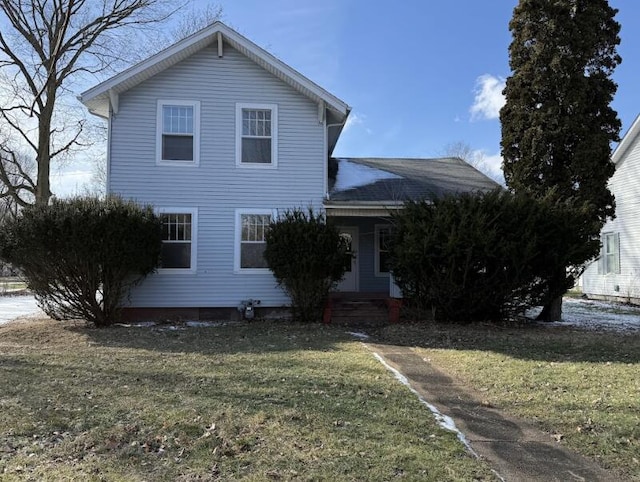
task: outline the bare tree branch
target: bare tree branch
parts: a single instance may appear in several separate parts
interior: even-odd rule
[[[58,101],[69,91],[68,86],[85,73],[97,74],[124,56],[125,50],[122,34],[126,31],[136,35],[135,30],[163,22],[177,10],[170,0],[0,0],[0,19],[7,27],[0,30],[0,67],[7,78],[14,76],[9,88],[3,88],[7,96],[0,92],[0,127],[10,132],[2,142],[0,176],[0,192],[3,197],[12,196],[16,203],[22,205],[30,201],[41,204],[47,203],[50,197],[50,167],[52,160],[86,144],[82,139],[86,121],[81,117],[70,123],[64,120]],[[21,157],[18,153],[25,147],[31,150],[35,159],[35,174],[29,170],[18,168]]]

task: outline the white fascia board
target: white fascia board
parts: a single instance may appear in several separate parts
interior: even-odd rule
[[[632,125],[623,138],[614,151],[612,155],[612,160],[614,164],[618,165],[624,154],[634,141],[639,134],[640,136],[640,115],[638,115],[634,121]]]
[[[131,67],[90,89],[80,95],[81,102],[94,111],[98,111],[97,106],[91,104],[100,97],[105,97],[104,102],[108,101],[108,92],[120,93],[133,86],[130,82],[139,83],[182,60],[192,54],[191,49],[198,50],[213,42],[220,33],[237,49],[246,55],[249,54],[253,61],[259,61],[272,68],[282,75],[282,79],[298,90],[307,95],[310,93],[326,102],[327,107],[345,117],[351,109],[348,105],[260,47],[236,32],[221,22],[215,23],[199,31],[141,62]],[[163,62],[167,62],[165,66],[160,66]]]
[[[324,204],[324,209],[383,209],[392,208],[390,209],[400,208],[404,206],[404,202],[400,201],[378,202],[359,201],[361,202],[354,201],[356,202],[343,203],[341,204],[338,203]]]

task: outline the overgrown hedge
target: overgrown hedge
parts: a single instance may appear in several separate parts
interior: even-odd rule
[[[8,221],[0,236],[0,257],[20,269],[42,309],[54,319],[84,319],[98,326],[106,326],[119,320],[121,306],[131,287],[153,271],[158,264],[161,248],[161,222],[150,207],[142,207],[132,202],[113,197],[108,199],[78,198],[67,200],[54,200],[50,205],[25,208],[16,220]]]
[[[595,253],[600,240],[585,237],[586,227],[581,210],[545,200],[537,201],[501,190],[483,194],[467,194],[442,198],[433,202],[409,202],[394,218],[391,265],[396,281],[411,304],[421,310],[432,313],[437,320],[467,321],[508,319],[522,313],[526,308],[544,303],[551,295],[549,281],[558,266],[573,266],[578,268],[568,271],[562,288],[566,290],[573,285],[579,273],[579,267]]]
[[[291,299],[293,316],[295,320],[312,322],[321,320],[324,305],[330,290],[344,275],[346,267],[347,246],[336,227],[327,223],[324,215],[314,213],[312,209],[306,211],[295,209],[286,212],[271,224],[266,237],[266,247],[264,256],[279,285],[284,289]]]

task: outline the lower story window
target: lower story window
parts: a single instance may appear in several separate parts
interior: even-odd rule
[[[162,222],[162,236],[161,269],[192,269],[192,224],[193,218],[191,213],[174,213],[166,212],[160,214]]]
[[[391,228],[388,226],[376,226],[375,232],[376,238],[376,275],[387,275],[390,271],[389,259],[390,257],[389,244],[391,233]]]
[[[266,234],[272,219],[272,213],[239,213],[240,234],[239,257],[239,269],[267,269],[268,265],[263,255],[266,247]]]
[[[620,273],[620,263],[619,240],[619,233],[604,233],[602,242],[603,244],[602,253],[604,265],[604,274],[616,273]]]

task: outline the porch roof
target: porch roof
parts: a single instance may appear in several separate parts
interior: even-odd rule
[[[324,206],[328,209],[332,209],[352,207],[361,210],[374,207],[387,209],[395,207],[409,200],[433,200],[444,195],[474,192],[484,192],[499,188],[499,184],[459,158],[438,158],[428,159],[406,158],[341,158],[332,160],[337,173],[332,180],[331,188]]]

